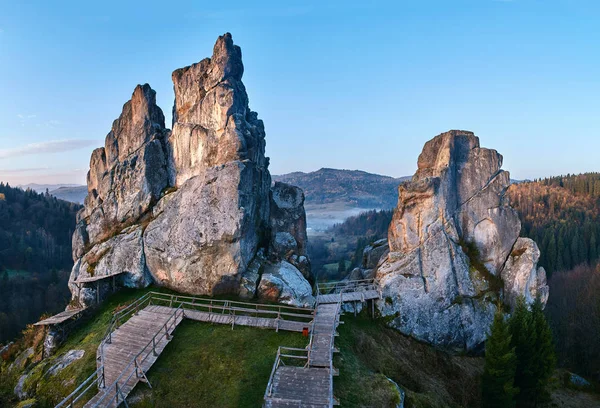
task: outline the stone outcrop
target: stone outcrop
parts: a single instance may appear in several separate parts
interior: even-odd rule
[[[286,260],[300,270],[307,279],[310,274],[310,264],[307,254],[307,245],[308,241],[306,227],[306,216],[304,208],[304,193],[300,188],[281,182],[275,182],[272,188],[270,204],[271,208],[270,214],[271,246],[270,250],[273,257]]]
[[[519,237],[520,222],[516,211],[509,206],[505,193],[510,181],[508,172],[501,170],[502,156],[494,150],[479,147],[479,139],[471,132],[452,131],[442,134],[426,143],[418,160],[418,169],[412,180],[400,185],[398,203],[388,233],[389,253],[378,266],[376,276],[382,288],[383,298],[378,305],[382,314],[390,317],[391,325],[404,333],[426,342],[451,349],[473,350],[485,340],[498,301],[503,300],[510,304],[518,296],[523,294],[530,303],[538,294],[545,303],[548,291],[544,272],[536,267],[540,252],[533,241]]]
[[[269,269],[269,277],[280,277],[285,284],[281,292],[287,303],[294,302],[293,294],[304,296],[304,284],[310,272],[310,263],[306,254],[306,222],[303,204],[304,196],[300,189],[281,183],[272,186],[265,149],[265,125],[249,107],[247,93],[241,79],[244,71],[240,48],[234,44],[230,34],[225,34],[216,41],[212,57],[173,72],[175,98],[172,132],[165,128],[163,113],[156,104],[155,92],[148,85],[138,86],[106,138],[105,147],[92,152],[88,177],[88,194],[73,237],[73,255],[75,263],[69,283],[74,299],[83,305],[92,304],[110,289],[108,277],[117,274],[115,278],[119,286],[142,287],[154,282],[185,293],[208,295],[236,292],[245,297],[255,296],[264,270]],[[289,277],[298,273],[301,280]]]

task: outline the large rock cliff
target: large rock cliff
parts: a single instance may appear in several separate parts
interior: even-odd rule
[[[217,39],[212,57],[173,72],[175,98],[172,132],[165,128],[163,112],[156,104],[155,92],[147,84],[137,87],[107,136],[104,148],[96,149],[92,154],[88,176],[88,193],[73,239],[73,255],[75,262],[70,281],[74,300],[86,306],[102,298],[113,284],[131,287],[142,287],[154,282],[182,292],[197,294],[239,293],[245,296],[255,296],[266,267],[265,280],[279,273],[295,277],[286,284],[294,286],[285,295],[274,299],[296,304],[308,304],[313,300],[305,292],[310,265],[306,256],[306,226],[302,190],[278,183],[271,188],[271,177],[268,170],[269,160],[265,155],[265,134],[263,122],[249,109],[247,93],[242,82],[243,68],[240,48],[234,45],[230,33]]]
[[[382,314],[390,319],[391,325],[406,334],[435,345],[452,349],[473,350],[485,340],[498,300],[511,305],[520,294],[530,303],[539,295],[545,304],[548,296],[545,271],[537,266],[539,251],[534,241],[519,237],[520,222],[516,211],[509,206],[505,193],[510,183],[509,173],[501,170],[502,156],[495,151],[480,147],[478,138],[471,132],[453,130],[438,136],[426,143],[418,160],[418,169],[412,180],[400,185],[398,203],[388,233],[389,250],[377,268],[376,276],[382,288],[383,298],[378,304]]]

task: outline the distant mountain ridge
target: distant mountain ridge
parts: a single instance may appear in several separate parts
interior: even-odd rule
[[[54,190],[49,191],[49,193],[57,198],[74,203],[83,204],[84,200],[88,193],[87,186],[80,186],[63,186],[58,188]]]
[[[43,193],[47,190],[50,192],[58,189],[64,187],[80,187],[83,185],[77,184],[45,184],[30,183],[26,184],[21,184],[16,186],[24,190],[30,189],[35,191],[39,193]]]
[[[23,185],[16,186],[24,190],[30,189],[38,193],[44,193],[47,191],[53,196],[59,199],[78,204],[83,204],[84,200],[88,193],[87,186],[76,184],[44,184],[31,183]]]
[[[295,185],[303,189],[307,204],[325,204],[342,202],[350,206],[364,208],[374,208],[389,209],[396,205],[398,198],[397,186],[411,177],[402,177],[398,178],[370,173],[359,170],[349,170],[326,168],[322,168],[316,171],[307,173],[301,172],[296,172],[280,175],[272,175],[273,180]]]

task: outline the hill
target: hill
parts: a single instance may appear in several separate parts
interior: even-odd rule
[[[64,187],[79,187],[82,185],[74,184],[45,184],[29,183],[16,186],[24,190],[29,189],[39,193],[44,193],[48,190],[49,192]]]
[[[273,180],[295,185],[303,189],[307,204],[326,204],[343,202],[352,207],[369,208],[391,208],[395,206],[397,201],[397,188],[400,183],[410,177],[395,178],[356,170],[342,170],[327,168],[322,168],[316,171],[307,173],[299,172],[272,176]]]
[[[51,195],[63,200],[78,204],[83,204],[84,200],[88,193],[87,186],[63,186],[56,189],[50,191]]]
[[[342,222],[351,216],[357,216],[366,210],[381,209],[391,209],[396,205],[398,197],[398,185],[411,177],[404,177],[396,178],[374,174],[358,170],[343,170],[323,168],[317,171],[308,173],[298,172],[272,176],[273,180],[280,181],[300,187],[304,192],[306,198],[305,207],[307,218],[307,231],[310,236],[321,234],[331,227]]]
[[[0,343],[11,339],[19,333],[27,324],[37,320],[43,312],[56,312],[64,308],[69,298],[66,284],[72,264],[71,249],[71,236],[75,227],[75,215],[80,206],[57,199],[48,194],[39,194],[32,190],[24,190],[0,183]]]

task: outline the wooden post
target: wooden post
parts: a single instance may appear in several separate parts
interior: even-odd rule
[[[371,306],[372,316],[373,320],[375,318],[374,309],[374,305],[375,299],[371,299]]]
[[[166,323],[165,323],[164,327],[165,329],[166,339],[169,340],[170,340],[170,335],[169,335]]]

